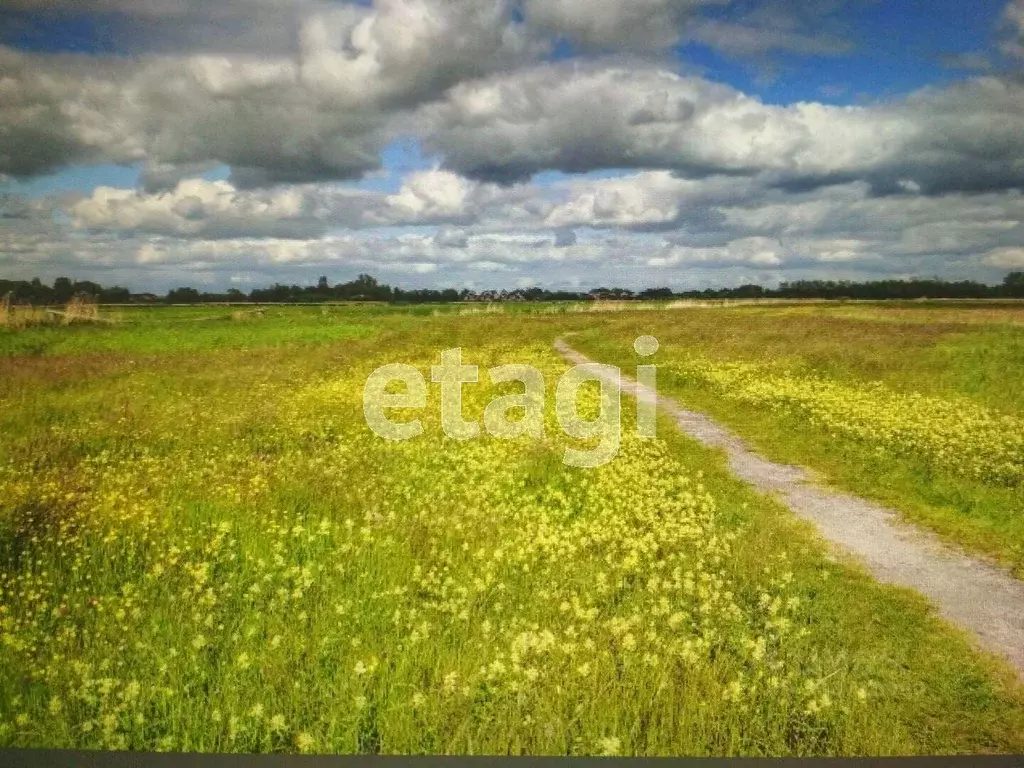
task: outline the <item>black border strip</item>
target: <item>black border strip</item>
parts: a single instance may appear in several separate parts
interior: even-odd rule
[[[338,756],[152,753],[33,749],[0,749],[0,768],[65,768],[90,768],[94,766],[113,766],[117,768],[239,768],[251,766],[258,768],[441,768],[730,768],[811,768],[816,765],[837,768],[966,768],[976,766],[984,768],[1024,768],[1024,755],[985,755],[921,757],[830,758],[624,758],[576,757],[475,757],[350,755]]]

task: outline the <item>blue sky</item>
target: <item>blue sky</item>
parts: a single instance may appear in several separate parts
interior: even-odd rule
[[[126,31],[127,19],[121,13],[42,13],[20,10],[0,9],[0,42],[21,50],[48,53],[68,52],[117,55],[124,52],[117,39]]]
[[[216,284],[232,272],[285,277],[319,270],[390,271],[414,282],[542,279],[556,286],[596,277],[628,283],[663,273],[665,284],[921,273],[992,279],[1023,261],[1024,146],[1013,127],[1024,103],[1024,0],[822,0],[710,0],[682,6],[670,0],[608,0],[581,13],[571,1],[517,0],[508,16],[493,12],[506,0],[399,0],[386,4],[281,0],[253,13],[252,0],[212,0],[205,6],[174,0],[110,0],[98,12],[79,0],[53,0],[46,12],[18,0],[0,12],[0,71],[7,67],[24,100],[0,116],[0,136],[9,136],[10,149],[0,148],[0,269],[17,273],[102,269],[136,284],[178,282],[191,254],[206,253],[198,279]],[[353,36],[361,19],[373,40]],[[68,243],[96,251],[69,256]],[[581,233],[567,248],[566,229]],[[815,218],[833,205],[828,222]]]
[[[1005,3],[1001,0],[978,0],[971,2],[952,0],[863,0],[846,4],[842,13],[832,20],[838,35],[851,43],[851,50],[840,55],[811,56],[780,53],[774,59],[780,73],[772,77],[759,77],[756,65],[744,67],[719,55],[706,46],[695,45],[684,48],[681,56],[708,67],[709,77],[729,83],[774,103],[788,103],[801,100],[824,100],[834,103],[857,103],[864,100],[898,96],[927,85],[943,83],[962,75],[962,70],[945,63],[946,57],[958,54],[992,51]],[[840,95],[830,96],[824,89],[841,89]],[[729,10],[722,10],[719,15],[728,16]]]

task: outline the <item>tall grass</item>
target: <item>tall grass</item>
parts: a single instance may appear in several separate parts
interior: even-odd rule
[[[21,306],[13,303],[13,296],[9,293],[0,299],[0,327],[16,330],[20,330],[33,325],[49,322],[50,318],[44,310],[29,306]]]
[[[16,330],[22,330],[32,326],[47,325],[60,325],[67,326],[75,324],[102,323],[116,323],[115,317],[101,316],[99,305],[94,297],[82,294],[72,297],[63,309],[18,305],[14,303],[12,295],[9,293],[0,300],[0,327]]]
[[[96,322],[100,320],[99,305],[95,298],[81,294],[72,297],[66,306],[62,314],[61,319],[62,324],[67,325],[78,322]]]

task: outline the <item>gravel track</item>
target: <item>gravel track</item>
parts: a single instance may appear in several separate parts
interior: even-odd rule
[[[659,411],[672,417],[682,432],[708,446],[725,450],[732,473],[762,492],[774,494],[798,516],[815,524],[821,535],[844,552],[854,555],[881,582],[912,588],[928,598],[944,618],[969,632],[981,647],[1005,658],[1024,681],[1024,584],[1001,569],[957,551],[942,543],[935,535],[901,521],[897,512],[846,493],[813,484],[809,472],[803,468],[775,463],[753,452],[739,437],[702,414],[691,411],[623,374],[620,383],[621,392],[645,402],[656,402]],[[596,362],[573,350],[564,339],[555,341],[555,349],[572,364]]]

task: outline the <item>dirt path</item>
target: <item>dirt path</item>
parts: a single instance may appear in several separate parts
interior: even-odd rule
[[[645,402],[656,401],[660,411],[671,416],[682,431],[705,445],[725,450],[733,473],[762,492],[775,494],[798,516],[812,522],[826,539],[860,559],[879,581],[912,588],[929,598],[944,618],[972,632],[981,646],[1006,658],[1024,681],[1024,584],[1000,569],[950,549],[934,535],[901,522],[896,512],[845,493],[811,484],[807,472],[801,468],[774,463],[752,452],[739,437],[701,414],[684,409],[672,399],[657,394],[623,374],[620,390]],[[555,349],[573,364],[594,362],[572,349],[564,339],[555,342]]]

